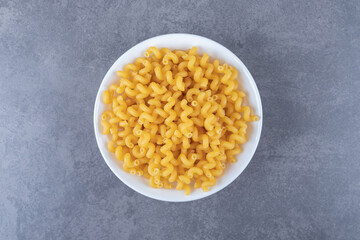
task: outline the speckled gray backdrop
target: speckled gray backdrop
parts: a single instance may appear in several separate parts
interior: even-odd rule
[[[285,0],[267,1],[79,1],[0,1],[0,239],[143,239],[152,240],[187,239],[360,239],[360,116],[360,4],[359,0],[327,1],[289,1]],[[109,169],[101,157],[94,138],[92,116],[95,97],[100,83],[107,70],[120,55],[137,43],[150,37],[172,32],[182,32],[198,34],[215,40],[227,47],[242,59],[254,76],[262,97],[264,112],[264,127],[258,150],[248,167],[238,179],[224,190],[203,200],[187,203],[166,203],[147,198],[126,187]]]

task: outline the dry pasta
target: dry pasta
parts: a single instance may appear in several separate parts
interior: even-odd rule
[[[125,65],[123,69],[117,72],[118,80],[103,92],[102,99],[105,104],[109,105],[109,109],[101,115],[101,126],[103,134],[109,135],[108,150],[113,153],[122,165],[124,170],[133,175],[143,176],[148,179],[151,187],[184,190],[186,195],[190,194],[192,188],[201,188],[204,192],[216,184],[216,178],[221,176],[228,162],[236,162],[235,156],[242,151],[241,145],[247,141],[246,131],[249,122],[258,120],[258,116],[251,114],[251,108],[243,104],[246,94],[242,91],[237,89],[238,85],[237,79],[238,73],[235,68],[226,64],[220,64],[219,60],[211,61],[209,54],[198,55],[196,46],[186,51],[163,48],[150,47],[145,53],[145,57],[139,57],[132,63]]]

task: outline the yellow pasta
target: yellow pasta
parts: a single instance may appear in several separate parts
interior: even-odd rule
[[[258,121],[258,116],[252,114],[252,108],[243,104],[247,94],[238,89],[237,79],[239,74],[235,67],[225,64],[220,64],[219,60],[212,61],[208,54],[198,55],[196,46],[186,51],[151,47],[144,53],[145,57],[139,57],[132,63],[126,64],[123,69],[116,72],[118,82],[112,84],[103,92],[102,97],[103,103],[109,105],[109,110],[105,111],[100,117],[102,133],[109,136],[107,148],[123,166],[123,170],[133,175],[143,176],[148,179],[150,187],[157,188],[184,190],[186,195],[190,194],[193,188],[201,188],[206,191],[216,184],[216,178],[221,177],[228,163],[236,162],[235,156],[242,151],[241,145],[247,141],[247,130],[249,122]]]

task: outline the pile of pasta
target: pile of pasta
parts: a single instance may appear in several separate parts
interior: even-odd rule
[[[238,89],[238,71],[232,66],[225,64],[220,65],[219,60],[210,61],[209,54],[198,55],[196,46],[186,51],[163,48],[150,47],[145,53],[145,57],[139,57],[132,63],[125,65],[122,71],[117,71],[117,83],[110,85],[108,89],[103,92],[102,99],[105,104],[109,104],[109,108],[101,116],[101,122],[103,134],[109,135],[111,139],[108,143],[107,148],[120,162],[126,172],[147,178],[151,187],[184,190],[186,195],[191,194],[192,188],[201,188],[206,192],[212,186],[216,185],[216,178],[221,176],[228,162],[236,162],[235,156],[242,151],[241,147],[247,140],[246,132],[249,122],[258,120],[257,115],[251,115],[251,110],[249,106],[244,106],[243,101],[246,96],[244,92]]]

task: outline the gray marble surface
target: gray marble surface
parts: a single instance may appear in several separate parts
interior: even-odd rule
[[[82,1],[46,1],[0,0],[0,239],[151,239],[360,239],[360,22],[360,4],[359,0],[341,1],[299,1],[295,0],[255,1]],[[169,203],[153,200],[134,192],[117,179],[102,159],[95,141],[92,118],[94,101],[99,85],[107,70],[120,55],[137,43],[150,37],[173,32],[192,33],[208,37],[226,46],[242,59],[254,76],[262,97],[264,112],[264,125],[259,147],[248,167],[239,178],[224,190],[203,200],[186,203]]]

